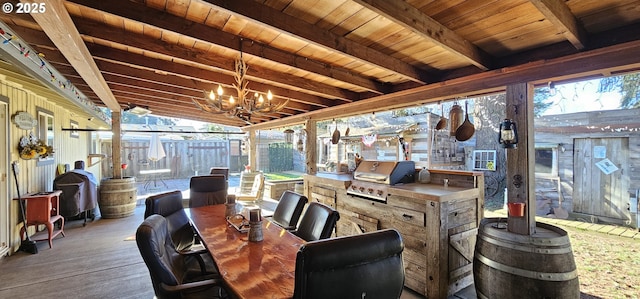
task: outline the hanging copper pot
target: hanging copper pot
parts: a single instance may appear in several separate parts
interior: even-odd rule
[[[457,128],[462,124],[464,117],[464,113],[461,106],[456,102],[455,102],[450,111],[449,116],[449,128],[450,136],[455,136]]]
[[[461,141],[465,141],[471,138],[475,132],[475,128],[473,124],[469,121],[468,106],[466,102],[465,103],[465,120],[457,129],[455,133],[456,140]]]
[[[441,108],[441,117],[437,124],[436,123],[435,130],[439,130],[437,131],[444,129],[447,125],[447,120],[444,116],[444,109],[442,105],[443,104],[440,104]]]
[[[335,128],[332,135],[331,139],[331,143],[334,144],[334,145],[339,143],[341,135],[339,130],[338,129],[337,123],[334,122]]]

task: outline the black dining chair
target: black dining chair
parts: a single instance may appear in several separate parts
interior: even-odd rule
[[[191,248],[197,240],[197,236],[184,209],[182,192],[178,190],[174,190],[147,197],[145,201],[145,209],[144,218],[146,218],[153,214],[158,214],[164,216],[167,220],[169,232],[177,250],[183,250]]]
[[[314,241],[302,245],[297,254],[295,270],[294,299],[354,298],[381,299],[399,298],[403,290],[405,275],[402,256],[404,245],[400,234],[395,229],[387,229],[358,235]]]
[[[211,174],[213,175],[195,176],[191,177],[190,182],[190,190],[189,207],[192,208],[209,205],[224,204],[227,199],[227,184],[226,177],[222,174]]]
[[[149,271],[156,297],[160,299],[199,298],[222,298],[226,297],[226,291],[220,286],[224,283],[218,274],[196,267],[189,262],[186,255],[179,253],[174,246],[168,230],[166,218],[158,214],[153,214],[146,218],[138,228],[136,232],[136,242],[141,255]]]
[[[328,206],[318,202],[310,202],[297,228],[293,233],[299,237],[307,241],[312,241],[329,238],[331,235],[340,217],[338,212],[334,209]]]
[[[282,194],[274,211],[271,221],[288,230],[295,230],[301,215],[308,201],[307,196],[288,190]]]
[[[182,191],[175,190],[147,197],[145,201],[145,211],[144,215],[145,219],[154,214],[162,215],[166,220],[169,233],[176,249],[181,252],[192,251],[191,257],[195,258],[203,269],[206,268],[217,269],[213,260],[206,248],[203,246],[184,209]]]

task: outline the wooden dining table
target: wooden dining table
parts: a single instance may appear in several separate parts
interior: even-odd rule
[[[225,216],[226,205],[212,205],[202,207],[187,209],[187,213],[206,247],[211,254],[229,290],[239,298],[292,298],[294,291],[296,254],[305,241],[268,220],[264,217],[262,223],[263,241],[255,242],[249,241],[247,232],[241,233],[227,222]]]

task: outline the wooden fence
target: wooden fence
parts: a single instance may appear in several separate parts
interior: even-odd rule
[[[148,155],[150,140],[137,139],[135,140],[123,140],[122,145],[122,151],[123,163],[127,163],[127,169],[123,171],[123,176],[139,176],[141,170],[169,169],[170,170],[161,176],[164,178],[187,178],[194,175],[199,175],[208,174],[211,167],[229,167],[233,164],[235,168],[239,168],[239,163],[230,163],[231,161],[242,160],[246,160],[246,156],[244,156],[238,151],[230,151],[230,140],[162,140],[161,143],[167,156],[157,161],[149,161]],[[111,168],[113,163],[111,159],[111,141],[106,141],[101,144],[101,152],[108,156],[104,161],[102,177],[110,177],[112,172]],[[230,169],[231,172],[238,172],[243,169]]]

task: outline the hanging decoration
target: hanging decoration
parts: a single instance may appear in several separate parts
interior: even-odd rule
[[[407,148],[407,144],[405,140],[402,136],[397,136],[398,142],[401,146],[404,158],[404,160],[409,160],[409,152]]]
[[[369,135],[364,135],[362,136],[362,140],[363,144],[369,147],[371,147],[377,140],[377,134],[371,134]]]
[[[306,130],[301,128],[297,134],[297,139],[296,148],[299,152],[303,152],[305,147],[306,134]]]
[[[334,131],[333,131],[331,139],[331,143],[334,144],[334,145],[339,143],[341,135],[336,122],[334,119]]]
[[[46,158],[50,156],[54,153],[52,146],[48,145],[42,140],[37,138],[31,133],[27,136],[20,137],[20,141],[18,146],[18,150],[20,158],[27,160],[41,158]]]
[[[65,78],[54,68],[49,66],[47,62],[44,60],[45,54],[36,52],[27,45],[22,43],[18,37],[3,28],[0,28],[0,37],[3,47],[11,47],[20,53],[19,55],[8,52],[14,59],[29,61],[37,66],[44,74],[44,75],[49,77],[51,82],[55,84],[69,96],[74,96],[77,103],[83,105],[86,109],[90,110],[100,118],[106,122],[111,124],[111,118],[100,109],[97,105],[78,90],[71,82],[71,81]],[[38,53],[33,56],[32,53]]]
[[[291,144],[293,141],[293,136],[295,131],[289,128],[283,131],[284,135],[285,142]]]

